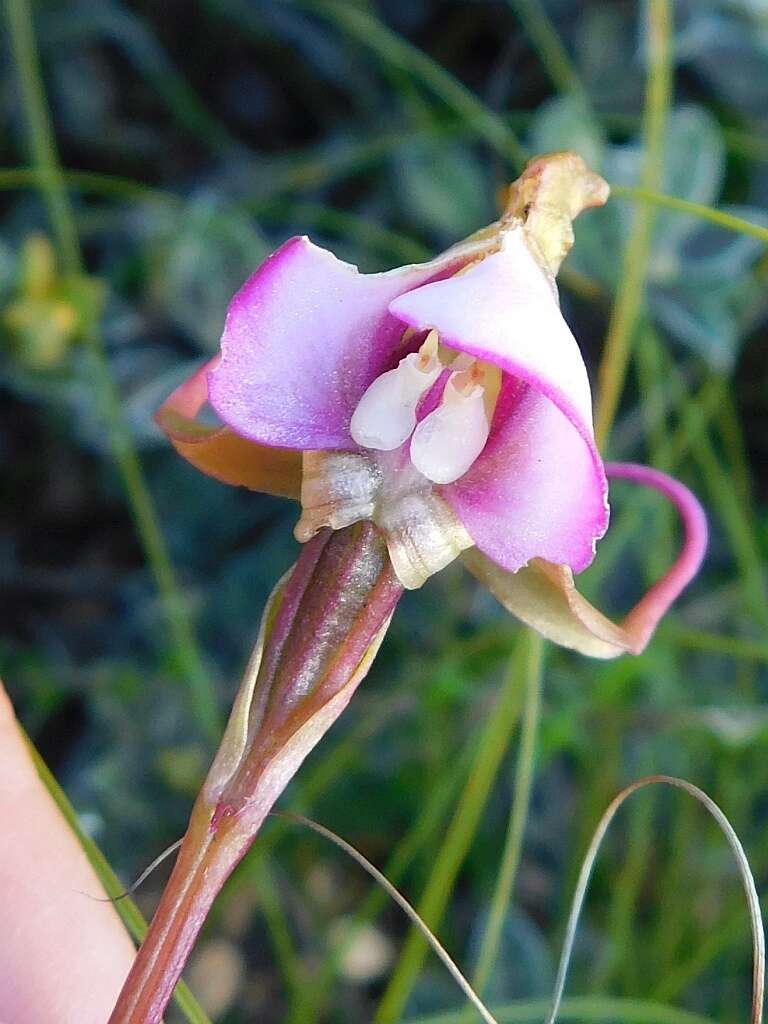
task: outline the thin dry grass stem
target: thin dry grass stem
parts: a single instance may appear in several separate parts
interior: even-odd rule
[[[582,865],[574,895],[556,980],[552,1005],[546,1024],[554,1024],[562,1001],[567,972],[573,948],[577,926],[593,867],[603,839],[616,814],[628,797],[640,789],[654,784],[664,784],[683,790],[701,803],[720,826],[736,859],[748,904],[753,944],[753,982],[750,1024],[762,1024],[765,981],[765,941],[759,899],[749,863],[740,840],[722,810],[705,792],[686,780],[664,775],[654,775],[639,780],[624,788],[613,800],[598,823]]]
[[[96,902],[103,902],[116,903],[133,895],[136,891],[147,879],[161,863],[162,863],[180,847],[183,841],[183,836],[170,845],[157,856],[141,873],[138,877],[127,889],[113,896],[101,897],[97,897],[82,893]]]
[[[562,1003],[567,972],[572,954],[578,923],[592,871],[602,842],[616,814],[628,797],[637,791],[651,785],[664,784],[683,790],[702,804],[721,828],[736,859],[748,905],[753,945],[753,980],[750,1024],[762,1024],[765,983],[765,941],[759,899],[751,869],[741,842],[723,811],[706,793],[693,784],[679,778],[661,775],[655,775],[640,779],[626,787],[613,799],[598,823],[583,862],[573,899],[557,974],[553,998],[546,1024],[554,1024]],[[331,841],[351,857],[389,894],[421,932],[467,998],[487,1024],[498,1024],[497,1019],[492,1015],[448,953],[418,913],[392,883],[369,861],[351,845],[329,829],[301,815],[288,812],[272,812],[278,817],[307,827]]]
[[[331,841],[356,861],[388,894],[400,907],[422,934],[447,969],[469,1001],[487,1024],[498,1024],[497,1020],[490,1012],[476,993],[457,965],[418,913],[392,883],[373,864],[351,845],[329,829],[301,815],[288,812],[272,812],[277,816],[307,827]]]

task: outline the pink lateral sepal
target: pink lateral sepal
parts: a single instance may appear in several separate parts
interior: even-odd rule
[[[239,434],[261,444],[307,450],[343,450],[356,448],[350,434],[350,422],[356,406],[371,383],[406,354],[401,348],[404,325],[387,309],[391,301],[405,292],[456,272],[489,243],[466,241],[424,264],[405,266],[381,273],[366,274],[302,236],[289,239],[266,260],[243,285],[230,304],[221,341],[221,360],[210,376],[210,401],[221,420]]]

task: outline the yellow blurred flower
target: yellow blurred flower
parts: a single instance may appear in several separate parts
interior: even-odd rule
[[[57,273],[55,254],[50,242],[44,235],[36,234],[26,239],[20,255],[20,273],[18,293],[2,313],[2,322],[9,332],[17,359],[27,369],[43,371],[55,369],[62,364],[71,345],[82,337],[99,312],[103,303],[104,289],[102,281],[83,275],[63,275]]]

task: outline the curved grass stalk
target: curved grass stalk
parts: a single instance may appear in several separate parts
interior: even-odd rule
[[[627,822],[626,826],[627,844],[624,860],[618,870],[606,911],[606,933],[610,938],[610,952],[595,969],[593,984],[597,990],[610,990],[614,985],[622,988],[624,992],[643,991],[638,974],[640,966],[636,958],[625,955],[630,948],[635,928],[635,921],[641,901],[642,886],[654,847],[653,824],[653,808],[650,801],[634,803],[627,811]],[[639,770],[647,770],[645,765]]]
[[[765,984],[765,943],[759,899],[747,857],[739,839],[727,818],[717,804],[702,790],[685,780],[670,776],[654,775],[639,780],[626,787],[614,798],[599,822],[583,862],[573,899],[555,984],[555,989],[547,1024],[555,1024],[562,1000],[568,968],[573,948],[577,926],[593,867],[603,839],[617,812],[629,796],[645,787],[661,784],[681,789],[700,802],[715,820],[723,832],[737,862],[748,906],[752,936],[753,954],[753,985],[750,1024],[761,1024]]]
[[[323,826],[303,816],[280,812],[281,816],[307,827],[328,839],[354,859],[360,866],[364,868],[398,905],[410,919],[445,966],[472,1005],[486,1024],[499,1024],[483,1003],[451,957],[418,913],[386,876],[351,845],[335,833]]]
[[[157,584],[176,653],[178,668],[189,687],[192,712],[208,741],[217,742],[220,726],[216,698],[197,646],[138,455],[122,415],[119,396],[110,371],[102,338],[95,323],[85,334],[94,380],[108,431],[112,454],[120,472],[141,543]],[[84,269],[75,219],[71,208],[55,142],[42,79],[29,0],[6,0],[11,46],[17,65],[30,146],[64,271],[75,276],[82,274]]]
[[[433,836],[448,809],[448,802],[458,789],[462,779],[466,778],[477,743],[477,736],[473,733],[452,768],[440,782],[434,785],[428,801],[423,807],[419,818],[395,849],[385,871],[386,875],[397,884],[414,857]],[[331,950],[311,981],[311,990],[306,997],[300,992],[288,1015],[286,1024],[309,1024],[323,1014],[325,991],[333,979],[339,958],[339,950]],[[452,656],[467,656],[481,652],[490,646],[508,645],[509,626],[494,626],[465,638],[453,641],[453,651],[445,651],[432,673],[439,673],[440,665],[450,661]],[[265,848],[271,849],[278,834],[282,834],[281,825],[285,826],[286,822],[276,821],[277,827],[266,832],[257,847],[252,850],[239,873],[230,884],[230,891],[236,891],[238,886],[250,884],[255,880],[249,869],[249,863],[263,856]],[[385,895],[379,888],[374,888],[355,914],[352,929],[373,920],[383,908]],[[318,791],[315,785],[322,773],[322,769],[312,774],[302,793],[304,803],[311,802],[309,788],[314,796]],[[343,745],[327,756],[321,764],[340,768],[337,755],[341,753]]]
[[[437,927],[443,915],[461,865],[471,844],[502,762],[510,743],[520,712],[519,671],[527,640],[524,632],[509,661],[500,695],[480,737],[476,755],[452,819],[447,828],[444,842],[436,858],[418,908],[420,914],[430,927]],[[405,943],[397,965],[381,1000],[375,1016],[376,1024],[390,1024],[400,1018],[426,953],[425,941],[420,931],[412,930]]]
[[[649,1000],[601,997],[570,997],[562,1001],[561,1014],[564,1019],[581,1024],[603,1024],[607,1020],[631,1024],[714,1024],[712,1018]],[[522,1000],[494,1008],[494,1014],[499,1024],[539,1024],[550,1007],[546,1000]],[[409,1019],[403,1024],[461,1024],[465,1011],[461,1010]]]
[[[599,393],[595,419],[595,434],[599,446],[605,447],[618,407],[628,365],[632,337],[641,308],[650,253],[655,208],[647,206],[635,210],[630,237],[624,253],[621,279],[608,327],[603,354],[598,371]],[[664,134],[672,89],[671,46],[672,18],[669,0],[650,0],[647,6],[648,70],[643,125],[644,156],[641,174],[641,192],[647,194],[657,192],[662,179],[662,165]]]
[[[611,189],[614,197],[646,205],[656,206],[706,221],[733,233],[752,236],[768,244],[768,227],[716,208],[657,191],[650,191],[634,186],[612,184]],[[176,193],[120,176],[97,172],[62,169],[61,176],[67,186],[89,194],[128,200],[146,201],[181,208],[185,199]],[[272,207],[286,192],[294,192],[358,170],[360,161],[351,157],[338,168],[329,161],[321,166],[321,162],[305,174],[298,174],[272,197],[251,202],[240,201],[236,205],[249,212],[261,214]],[[0,167],[0,191],[44,186],[45,176],[39,169],[32,167]],[[372,160],[423,137],[425,132],[386,137],[376,146],[360,144],[360,160],[365,166],[364,153]]]
[[[698,800],[713,817],[723,832],[736,859],[749,909],[753,946],[753,986],[750,1024],[761,1024],[764,993],[765,946],[759,900],[747,858],[739,839],[723,812],[702,790],[685,780],[668,776],[657,775],[638,780],[623,789],[610,804],[597,826],[581,868],[566,932],[552,1002],[526,1001],[501,1008],[495,1015],[485,1006],[450,956],[417,912],[382,873],[351,845],[329,829],[303,816],[279,811],[276,816],[304,825],[334,843],[362,866],[410,918],[447,968],[472,1005],[487,1024],[538,1021],[544,1009],[549,1009],[547,1024],[554,1024],[559,1012],[569,1019],[583,1021],[596,1021],[608,1017],[639,1024],[706,1024],[708,1018],[663,1004],[645,1000],[595,997],[563,999],[563,991],[577,926],[593,867],[602,842],[618,810],[633,793],[652,785],[668,785],[682,790]],[[458,1024],[465,1019],[464,1010],[413,1019],[407,1024]]]
[[[99,902],[107,902],[115,904],[132,896],[161,864],[181,846],[184,838],[180,838],[171,844],[153,859],[150,863],[128,887],[118,894],[105,897],[89,897]]]
[[[428,844],[437,845],[436,836],[445,819],[462,780],[466,775],[474,745],[474,734],[462,750],[455,764],[433,787],[416,820],[395,847],[384,869],[385,876],[397,885],[418,854],[423,853]],[[349,933],[340,947],[331,948],[312,978],[297,994],[283,1024],[310,1024],[323,1018],[326,1011],[330,988],[337,974],[339,962],[363,926],[375,920],[386,906],[386,892],[374,885],[354,914]]]
[[[561,93],[568,93],[588,102],[584,87],[563,43],[546,10],[540,0],[507,0],[508,4],[517,15],[553,84]]]
[[[386,701],[369,713],[360,724],[326,753],[318,758],[309,774],[296,779],[293,791],[293,805],[303,809],[310,806],[331,788],[334,784],[354,763],[363,742],[377,732],[385,722],[389,721],[394,709],[394,702]],[[263,832],[258,843],[253,845],[244,858],[238,870],[229,881],[225,893],[235,900],[245,888],[259,884],[261,878],[262,862],[269,857],[289,827],[286,822],[275,819],[272,827]]]

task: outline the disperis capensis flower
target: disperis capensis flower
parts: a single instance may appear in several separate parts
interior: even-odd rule
[[[571,221],[583,209],[606,202],[608,186],[571,153],[535,160],[510,190],[507,209],[499,221],[426,264],[366,276],[304,238],[292,238],[261,266],[231,302],[219,356],[173,393],[158,419],[179,451],[197,467],[223,481],[301,500],[296,536],[304,545],[295,565],[275,589],[218,752],[199,795],[171,877],[109,1024],[157,1024],[212,901],[302,761],[344,709],[375,655],[404,587],[418,586],[459,556],[509,610],[556,642],[602,658],[642,649],[663,612],[698,568],[707,536],[703,514],[692,494],[667,476],[638,466],[608,466],[609,474],[645,482],[666,494],[680,509],[687,536],[677,563],[617,627],[577,594],[572,575],[588,566],[608,523],[606,471],[594,442],[589,382],[577,344],[559,311],[554,276],[573,241]],[[222,420],[216,428],[195,419],[207,401]]]
[[[257,270],[235,297],[228,312],[219,355],[177,390],[159,412],[159,421],[179,451],[197,467],[223,481],[301,500],[302,510],[295,534],[303,543],[325,527],[336,530],[369,518],[383,531],[396,574],[405,588],[418,587],[458,556],[510,611],[552,640],[598,658],[642,650],[663,613],[698,569],[706,544],[705,516],[689,491],[663,474],[636,466],[604,465],[594,442],[590,386],[580,350],[560,311],[554,276],[573,242],[571,221],[583,209],[606,202],[608,186],[571,152],[537,158],[511,188],[502,219],[427,263],[368,276],[302,237],[290,239]],[[588,567],[608,524],[607,475],[625,477],[661,490],[681,511],[687,538],[676,564],[619,626],[609,621],[576,592],[572,575]],[[208,401],[223,425],[205,428],[194,419]]]

